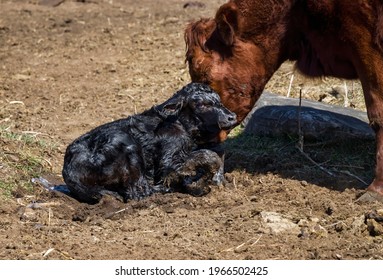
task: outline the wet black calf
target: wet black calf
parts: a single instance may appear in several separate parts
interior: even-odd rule
[[[63,177],[72,195],[82,201],[90,203],[97,203],[103,194],[110,193],[121,196],[124,201],[141,198],[156,192],[163,192],[179,191],[197,195],[203,195],[209,191],[207,184],[211,182],[218,183],[223,179],[223,152],[219,143],[223,141],[222,134],[237,124],[236,115],[221,105],[219,95],[205,85],[196,83],[191,83],[179,91],[167,101],[144,112],[127,118],[108,123],[96,128],[80,137],[67,147],[64,160]]]

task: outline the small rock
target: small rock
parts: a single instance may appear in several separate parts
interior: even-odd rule
[[[16,250],[17,248],[17,246],[13,244],[8,244],[5,246],[5,250],[6,249]]]
[[[328,233],[328,232],[324,227],[319,224],[319,218],[313,217],[312,217],[307,220],[308,219],[303,219],[299,220],[298,225],[301,229],[301,232],[299,236],[304,238],[307,237],[327,237]]]
[[[34,225],[34,229],[39,230],[43,230],[44,229],[44,225],[40,223],[37,223]]]
[[[302,186],[306,187],[307,185],[308,187],[308,182],[304,180],[300,182]]]
[[[309,221],[306,219],[301,219],[300,221],[299,219],[298,226],[303,227],[308,227],[309,225]]]
[[[308,231],[308,228],[304,227],[300,229],[302,230],[301,231],[298,235],[298,237],[305,239],[310,237],[310,235]]]
[[[47,6],[54,7],[58,6],[66,0],[42,0],[38,3],[41,5]]]
[[[312,222],[316,224],[319,223],[319,218],[315,217],[311,217],[310,220]]]
[[[26,208],[22,207],[24,208],[21,211],[20,220],[25,221],[36,222],[37,220],[36,214],[34,210],[32,208],[24,207]]]
[[[257,197],[255,196],[250,196],[249,199],[251,202],[256,202],[257,201]]]
[[[340,254],[335,254],[335,258],[339,260],[342,260],[343,258],[344,257]]]
[[[96,244],[100,242],[100,239],[97,237],[96,236],[92,236],[92,242]]]
[[[179,22],[179,18],[175,17],[168,17],[167,19],[166,17],[165,23],[168,24],[178,23]]]
[[[164,212],[169,213],[174,213],[175,212],[175,208],[172,206],[164,206],[163,209]]]
[[[382,211],[380,210],[373,210],[371,211],[367,213],[366,212],[365,218],[366,216],[366,220],[369,219],[373,219],[378,222],[383,222],[383,218]]]
[[[6,32],[10,31],[10,28],[6,26],[2,25],[0,25],[0,34],[2,32]]]
[[[316,225],[315,226],[311,228],[311,234],[315,235],[317,237],[327,237],[328,235],[328,233],[326,229],[322,226],[318,224]]]
[[[12,77],[16,80],[22,81],[29,80],[31,77],[28,75],[20,74],[16,74]]]
[[[334,228],[336,232],[341,232],[346,229],[345,226],[347,226],[343,223],[339,223],[335,225]]]
[[[383,235],[383,225],[382,225],[373,219],[368,219],[367,222],[367,228],[371,236],[379,236]]]
[[[330,216],[331,215],[337,210],[336,205],[333,201],[330,200],[323,203],[323,208],[325,213]]]
[[[330,92],[329,92],[331,95],[337,99],[343,99],[346,94],[345,87],[343,86],[334,86],[336,87],[332,87]]]
[[[263,221],[266,225],[271,234],[277,234],[282,233],[284,232],[294,234],[299,234],[300,232],[299,226],[286,217],[284,217],[280,214],[275,212],[270,212],[262,211],[260,214]]]
[[[183,6],[184,9],[189,8],[205,8],[206,6],[205,4],[198,1],[190,1],[186,3]]]
[[[360,233],[366,230],[365,217],[365,215],[361,215],[361,216],[355,218],[351,225],[351,231],[354,233]]]
[[[337,97],[333,95],[329,94],[322,94],[319,98],[318,102],[319,100],[319,102],[328,103],[334,103],[332,102],[336,101]]]

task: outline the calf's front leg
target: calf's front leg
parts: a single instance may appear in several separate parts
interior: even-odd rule
[[[221,168],[223,164],[220,156],[216,152],[206,149],[199,149],[201,150],[193,151],[191,154],[178,169],[168,175],[165,180],[167,185],[172,185],[176,191],[184,192],[196,196],[201,196],[210,192],[210,184],[214,184],[214,178]]]

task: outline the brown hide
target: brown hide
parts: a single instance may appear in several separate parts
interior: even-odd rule
[[[285,60],[296,60],[296,67],[303,73],[309,76],[331,76],[348,79],[360,78],[363,88],[370,122],[376,133],[377,143],[377,158],[376,179],[368,189],[383,194],[383,128],[383,0],[232,0],[220,7],[213,19],[202,19],[187,26],[185,33],[187,49],[186,58],[189,65],[190,75],[193,81],[207,83],[221,95],[222,103],[237,114],[239,123],[246,117],[261,94],[268,80]]]

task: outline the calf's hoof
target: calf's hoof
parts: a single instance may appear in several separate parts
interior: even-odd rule
[[[218,172],[219,173],[216,173],[212,179],[212,183],[217,186],[224,186],[226,182],[224,175],[222,173]]]
[[[184,187],[184,191],[188,194],[198,197],[203,196],[207,194],[211,191],[211,189],[208,185],[202,184],[197,184],[196,182],[192,182],[194,183],[188,185]]]

